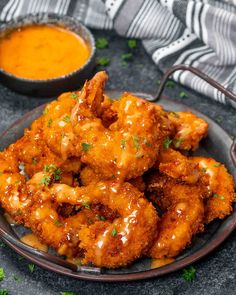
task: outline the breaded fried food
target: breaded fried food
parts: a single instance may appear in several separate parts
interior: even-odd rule
[[[95,172],[93,169],[88,166],[87,166],[83,168],[80,173],[80,180],[82,185],[84,186],[88,185],[92,183],[96,183],[104,179],[103,175],[100,175],[96,173]],[[128,182],[132,184],[135,187],[141,192],[144,192],[145,190],[145,183],[142,176],[139,176],[139,177],[131,179]]]
[[[169,178],[156,172],[150,177],[147,190],[152,193],[157,200],[158,204],[164,213],[160,219],[157,236],[153,244],[148,253],[148,256],[156,259],[165,258],[170,258],[176,256],[191,243],[192,237],[197,233],[203,230],[204,210],[203,197],[204,199],[204,193],[199,186],[180,183],[174,179]]]
[[[152,241],[157,229],[157,224],[158,216],[152,204],[148,202],[140,192],[129,183],[125,183],[121,184],[116,181],[104,181],[96,184],[92,184],[86,187],[76,188],[71,188],[62,184],[54,185],[51,190],[55,197],[56,202],[61,203],[67,203],[79,206],[84,203],[91,204],[102,204],[116,211],[119,215],[112,221],[98,221],[91,225],[84,227],[79,231],[80,247],[84,249],[84,256],[83,263],[91,262],[95,265],[101,267],[115,268],[128,265],[138,258],[142,256],[149,246]]]
[[[127,266],[137,259],[146,255],[156,259],[166,258],[169,262],[189,244],[193,236],[203,230],[204,224],[216,218],[223,218],[232,212],[232,203],[235,199],[234,182],[224,166],[210,158],[194,157],[186,157],[175,148],[183,152],[196,149],[200,141],[207,133],[208,125],[204,120],[189,112],[167,112],[160,106],[153,104],[126,91],[117,101],[111,101],[104,93],[104,85],[109,76],[101,70],[78,91],[65,93],[47,105],[42,115],[32,123],[31,127],[24,132],[24,136],[0,153],[0,205],[16,222],[30,228],[41,242],[51,247],[74,263],[79,260],[83,265],[91,263],[98,267],[116,268]]]
[[[236,200],[235,185],[233,177],[228,172],[224,165],[211,158],[197,157],[193,157],[192,160],[199,165],[202,171],[204,171],[209,177],[209,187],[212,193],[210,198],[207,200],[205,208],[205,222],[208,223],[217,218],[222,219],[231,213],[233,209],[232,206],[233,202]]]
[[[204,120],[198,117],[192,113],[190,112],[168,112],[167,114],[169,119],[173,124],[175,129],[174,134],[173,143],[175,148],[181,149],[184,150],[193,150],[193,151],[197,149],[202,138],[203,138],[207,135],[208,127],[208,123]]]
[[[200,178],[204,176],[206,174],[203,174],[199,167],[198,163],[197,163],[193,161],[189,158],[181,154],[180,152],[170,148],[162,148],[158,156],[157,162],[155,163],[154,167],[160,171],[160,172],[165,174],[175,179],[176,179],[189,183],[194,183],[198,182]]]
[[[89,166],[98,174],[102,174],[104,178],[118,178],[122,180],[126,180],[140,176],[153,165],[157,157],[163,139],[166,135],[166,130],[164,131],[162,127],[163,117],[157,114],[156,108],[150,103],[140,99],[129,93],[125,93],[119,101],[113,103],[113,108],[117,113],[118,119],[106,129],[99,118],[95,116],[83,101],[83,94],[80,100],[80,107],[76,106],[75,114],[78,120],[73,121],[75,125],[74,129],[76,133],[80,138],[82,147],[81,156],[81,161]]]
[[[42,116],[35,120],[32,124],[30,128],[25,130],[23,137],[10,146],[10,150],[17,156],[19,163],[23,163],[27,175],[32,176],[36,173],[43,170],[45,165],[55,165],[63,170],[63,172],[79,172],[81,165],[80,159],[74,156],[67,158],[62,156],[61,149],[63,150],[62,141],[63,136],[69,128],[71,134],[70,113],[77,101],[72,97],[72,93],[64,93],[56,100],[47,105]],[[57,137],[58,142],[54,141]],[[57,124],[57,131],[55,128]]]

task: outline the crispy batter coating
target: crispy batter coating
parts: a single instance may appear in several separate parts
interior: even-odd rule
[[[161,175],[156,171],[149,179],[148,190],[152,193],[152,197],[156,198],[159,205],[164,213],[159,223],[157,236],[151,248],[148,253],[149,256],[156,259],[163,258],[168,258],[177,256],[186,246],[190,244],[193,235],[203,230],[204,206],[203,201],[204,193],[199,186],[180,183],[174,179],[168,178],[167,176]]]
[[[41,117],[34,121],[30,129],[26,129],[22,138],[21,138],[15,143],[10,146],[10,150],[15,154],[16,154],[19,162],[24,164],[26,173],[30,176],[32,176],[36,173],[43,170],[44,166],[51,164],[61,168],[65,172],[79,172],[81,165],[80,159],[75,157],[71,157],[65,160],[58,151],[58,147],[61,147],[60,141],[56,146],[49,144],[56,139],[54,138],[59,136],[61,141],[62,134],[68,128],[72,129],[69,120],[69,115],[76,102],[71,96],[71,93],[65,93],[58,98],[58,100],[51,102],[45,109],[44,113]],[[59,130],[55,131],[55,124],[61,121],[61,125],[57,125]],[[63,121],[66,117],[67,122]]]
[[[157,229],[157,214],[154,208],[143,196],[138,190],[128,183],[121,184],[116,181],[104,181],[96,184],[74,189],[62,184],[54,185],[51,190],[54,195],[58,203],[67,203],[79,206],[84,203],[91,204],[96,204],[100,203],[117,211],[118,215],[112,222],[108,221],[98,221],[91,225],[84,227],[79,231],[80,247],[84,249],[84,263],[92,262],[95,266],[113,268],[125,266],[141,256],[147,248],[152,240]]]
[[[86,82],[81,91],[64,93],[56,100],[47,105],[42,116],[35,120],[30,128],[25,130],[23,137],[0,153],[0,204],[16,222],[31,228],[41,241],[72,261],[80,261],[84,264],[91,263],[98,267],[116,268],[125,266],[145,255],[158,259],[175,257],[190,243],[193,236],[203,230],[203,225],[217,218],[223,218],[232,212],[232,203],[235,199],[234,182],[224,166],[212,159],[199,157],[187,157],[170,147],[182,150],[195,150],[207,132],[208,123],[189,112],[167,112],[160,106],[151,103],[125,92],[118,101],[112,101],[103,93],[107,76],[106,72],[99,72],[91,80]],[[25,173],[21,171],[23,163]],[[158,217],[157,210],[162,216]]]
[[[177,148],[185,150],[195,150],[198,148],[200,140],[207,135],[208,127],[208,123],[204,120],[198,117],[192,113],[190,112],[168,112],[168,117],[173,124],[175,128],[173,142],[173,143],[176,149]]]
[[[151,104],[126,92],[119,101],[113,103],[113,109],[117,111],[118,119],[106,129],[100,119],[93,115],[86,106],[82,97],[80,100],[80,107],[76,106],[76,115],[78,119],[75,127],[75,131],[81,139],[82,144],[81,161],[89,166],[98,174],[102,174],[104,178],[110,178],[129,179],[137,177],[141,175],[153,165],[157,157],[159,149],[163,139],[166,134],[162,129],[162,117],[157,114],[155,107]]]
[[[196,163],[198,163],[200,167],[209,177],[209,187],[212,193],[211,197],[207,200],[205,210],[205,222],[208,223],[217,218],[222,219],[224,218],[232,212],[232,204],[236,199],[235,188],[235,184],[232,175],[230,175],[224,165],[218,162],[211,158],[197,157],[193,157],[192,160]]]
[[[93,169],[88,166],[87,166],[83,168],[80,173],[80,180],[82,185],[85,186],[90,184],[91,183],[96,183],[100,181],[104,178],[103,175],[100,175],[96,173],[95,172]],[[128,182],[132,184],[135,187],[141,192],[144,192],[145,190],[145,183],[142,176],[139,176],[139,177],[131,179]]]
[[[179,152],[170,148],[166,149],[163,148],[160,152],[156,163],[155,164],[155,168],[159,169],[159,171],[175,179],[176,179],[189,183],[194,183],[198,182],[200,178],[201,178],[206,174],[203,174],[199,168],[199,164],[195,162],[183,155]]]

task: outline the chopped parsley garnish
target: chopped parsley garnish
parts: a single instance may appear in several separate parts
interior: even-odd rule
[[[61,178],[61,173],[62,173],[60,168],[57,168],[54,172],[53,174],[54,180],[60,180]]]
[[[44,165],[44,172],[51,172],[55,170],[56,169],[57,169],[56,165],[52,164],[48,165]]]
[[[77,99],[78,96],[79,95],[74,92],[70,94],[70,97],[74,99]]]
[[[8,295],[9,294],[7,290],[5,289],[1,290],[0,291],[0,295]]]
[[[134,39],[128,39],[127,44],[130,49],[133,49],[137,47],[137,41]]]
[[[121,57],[122,60],[128,62],[126,61],[130,61],[132,59],[133,55],[132,53],[124,53],[126,54],[122,54]]]
[[[121,142],[121,147],[122,149],[126,149],[126,140],[122,139]]]
[[[187,269],[183,269],[183,273],[182,276],[186,281],[190,281],[190,282],[194,280],[196,276],[196,269],[192,266],[191,266]]]
[[[166,137],[163,142],[163,146],[166,150],[167,149],[169,148],[171,143],[172,143],[172,140],[168,137]]]
[[[221,116],[219,116],[215,118],[215,120],[217,123],[221,123],[223,119]]]
[[[48,186],[50,184],[50,180],[51,180],[50,176],[45,176],[40,180],[39,184],[44,184],[42,185]]]
[[[117,231],[115,227],[114,227],[111,234],[114,238],[117,234]]]
[[[12,276],[15,281],[20,281],[20,279],[17,275],[13,274],[13,276]]]
[[[106,57],[101,57],[97,59],[97,64],[101,66],[105,66],[109,65],[110,61],[110,59]]]
[[[204,173],[208,172],[207,171],[207,169],[205,168],[201,168],[200,171]]]
[[[223,196],[221,196],[220,199],[223,200],[226,198]]]
[[[173,143],[176,148],[179,148],[184,140],[185,139],[178,138],[176,139],[175,140],[174,138]]]
[[[20,256],[18,257],[18,261],[20,261],[24,260],[24,257]]]
[[[55,220],[54,224],[58,227],[62,227],[63,225],[62,221],[61,223],[60,220]]]
[[[166,87],[168,88],[172,88],[173,89],[175,87],[176,83],[172,80],[168,80],[166,83]]]
[[[33,165],[36,165],[37,163],[37,158],[35,157],[33,157],[32,160]]]
[[[107,39],[103,37],[104,38],[98,38],[96,41],[96,48],[101,49],[107,48],[109,44]]]
[[[74,295],[74,293],[72,292],[64,291],[59,293],[62,295]]]
[[[143,141],[143,142],[146,146],[151,147],[152,147],[152,146],[145,137]]]
[[[133,136],[133,142],[135,147],[138,152],[140,148],[140,137],[138,136]]]
[[[174,112],[169,113],[172,114],[174,117],[179,118],[180,117],[178,113]]]
[[[211,166],[216,167],[222,166],[221,165],[221,163],[216,163]]]
[[[47,121],[47,126],[50,127],[52,125],[53,121],[51,118]]]
[[[54,180],[60,180],[61,178],[61,173],[62,173],[60,168],[58,168],[53,164],[49,164],[51,165],[45,165],[44,167],[44,171],[47,172],[52,173]]]
[[[217,192],[216,194],[215,192],[213,195],[214,198],[217,198],[218,196]]]
[[[0,281],[2,281],[5,277],[5,273],[3,268],[0,268]]]
[[[5,248],[6,246],[7,245],[2,242],[0,242],[0,248]]]
[[[35,269],[35,265],[33,264],[28,264],[28,268],[31,274],[32,273],[33,273]]]
[[[101,221],[106,221],[106,218],[105,217],[98,214],[97,213],[96,218]]]
[[[83,204],[82,202],[82,206],[87,209],[91,209],[90,204],[88,202],[84,202]]]
[[[189,96],[183,91],[182,91],[179,93],[179,97],[182,98],[187,98]]]
[[[61,144],[63,140],[65,136],[65,135],[64,131],[61,135],[61,139],[60,142]]]
[[[64,117],[63,120],[64,122],[68,123],[70,120],[70,116],[68,115]]]
[[[48,108],[45,108],[43,112],[43,115],[45,115],[49,112]]]
[[[85,152],[88,152],[92,147],[92,145],[87,143],[82,143],[81,146],[82,146],[82,150]]]

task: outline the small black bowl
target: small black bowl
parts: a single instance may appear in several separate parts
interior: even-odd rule
[[[80,36],[90,48],[90,55],[87,61],[83,66],[68,74],[56,78],[44,79],[31,79],[18,77],[0,68],[0,81],[10,88],[18,92],[25,94],[44,97],[55,96],[63,92],[78,89],[84,82],[88,78],[90,78],[93,69],[95,65],[95,43],[94,38],[90,31],[87,28],[74,18],[67,16],[62,16],[54,14],[48,14],[42,13],[32,15],[32,14],[22,17],[14,19],[7,23],[0,26],[0,39],[12,31],[12,30],[34,24],[34,25],[51,24],[59,26],[69,30]]]

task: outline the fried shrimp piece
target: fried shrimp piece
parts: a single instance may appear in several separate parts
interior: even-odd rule
[[[161,115],[158,116],[155,106],[148,102],[138,98],[126,92],[119,101],[113,103],[112,108],[117,114],[118,119],[106,129],[103,125],[101,119],[96,116],[87,105],[86,100],[86,96],[82,94],[78,104],[73,112],[74,114],[75,133],[80,137],[82,150],[81,153],[81,161],[89,166],[98,174],[102,174],[104,178],[110,178],[129,179],[137,177],[141,175],[153,165],[157,157],[159,149],[163,139],[167,132],[163,123],[164,121]],[[86,85],[82,93],[86,93]]]
[[[26,179],[22,174],[21,176],[17,163],[17,158],[8,151],[0,153],[0,204],[13,219],[16,222],[32,229],[33,232],[39,237],[40,241],[56,249],[61,254],[70,257],[75,257],[81,254],[81,248],[79,248],[79,241],[78,232],[84,224],[85,225],[90,224],[91,220],[97,220],[96,218],[98,210],[94,212],[86,209],[85,207],[73,216],[63,216],[59,215],[60,211],[59,204],[55,203],[50,192],[50,182],[52,182],[54,176],[49,172],[40,172],[36,174],[27,182]]]
[[[73,132],[73,127],[71,123],[71,112],[73,108],[76,104],[76,99],[80,92],[75,93],[65,93],[61,95],[58,99],[50,103],[46,108],[44,114],[42,118],[42,122],[43,138],[47,145],[56,155],[60,156],[64,161],[70,157],[76,157],[79,155],[79,151],[77,148],[77,138]]]
[[[66,93],[59,96],[58,100],[54,101],[47,105],[44,111],[44,114],[32,123],[31,128],[25,130],[24,136],[15,143],[10,146],[10,150],[17,156],[19,162],[24,164],[26,173],[31,176],[40,171],[42,171],[45,165],[55,165],[61,168],[65,172],[79,172],[81,164],[80,159],[74,156],[64,160],[60,154],[56,153],[57,149],[50,145],[50,141],[54,140],[55,134],[50,134],[53,130],[52,125],[59,121],[61,130],[57,131],[61,140],[66,128],[71,128],[69,114],[76,103],[76,99],[72,98],[72,93]],[[62,147],[60,140],[58,146]]]
[[[103,177],[103,175],[100,175],[94,172],[94,170],[88,166],[87,166],[83,168],[80,173],[80,180],[82,185],[85,186],[86,186],[92,183],[96,183],[100,181],[100,180],[104,180]],[[144,192],[145,190],[145,183],[142,176],[139,176],[139,177],[131,179],[128,182],[132,184],[135,187],[141,192]]]
[[[157,169],[161,172],[175,179],[191,184],[197,183],[201,179],[207,186],[208,180],[208,176],[200,170],[198,163],[194,162],[191,158],[183,155],[178,151],[174,150],[170,148],[167,149],[163,148],[160,152],[157,160],[154,166]]]
[[[27,190],[26,192],[25,185],[26,181],[24,176],[20,174],[17,159],[13,154],[8,151],[0,152],[0,203],[5,210],[10,214],[13,219],[20,223],[22,223],[23,213],[31,203],[28,197]]]
[[[174,136],[173,141],[174,147],[177,148],[185,150],[195,150],[198,148],[200,140],[204,137],[206,136],[208,129],[208,123],[204,120],[198,117],[192,113],[190,112],[168,112],[167,114],[169,119],[173,124],[175,128]]]
[[[117,268],[129,264],[141,256],[145,252],[152,241],[157,228],[157,214],[152,204],[148,202],[138,190],[128,183],[121,184],[114,181],[103,181],[96,184],[92,184],[86,187],[76,188],[72,188],[62,184],[53,185],[51,191],[54,196],[57,203],[68,203],[73,205],[80,206],[85,203],[90,205],[102,204],[117,212],[117,217],[112,221],[98,221],[91,225],[83,227],[79,232],[80,243],[80,247],[84,249],[84,256],[83,263],[91,262],[95,265],[99,267]]]
[[[163,258],[169,258],[177,256],[186,246],[190,244],[193,235],[203,230],[204,206],[203,202],[204,194],[202,190],[196,185],[190,185],[182,183],[179,183],[175,180],[159,174],[156,172],[150,179],[147,190],[153,194],[154,192],[156,198],[159,198],[159,205],[164,212],[159,223],[158,233],[153,245],[149,251],[148,256],[158,259]]]
[[[236,200],[235,185],[232,175],[230,175],[224,165],[218,162],[211,158],[197,157],[193,157],[192,160],[199,165],[199,166],[209,177],[209,187],[212,193],[211,197],[207,200],[206,204],[205,213],[205,222],[208,223],[217,218],[222,219],[224,218],[232,212],[232,203]]]

